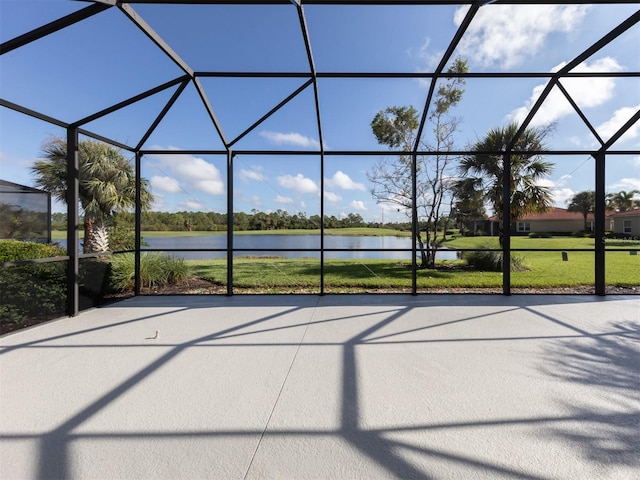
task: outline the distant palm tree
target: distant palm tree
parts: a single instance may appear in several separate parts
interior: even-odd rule
[[[637,190],[625,191],[624,190],[617,193],[607,195],[607,199],[608,207],[622,212],[629,210],[635,207],[640,205],[640,201],[635,199],[635,195],[640,194],[640,191]]]
[[[499,221],[499,238],[501,246],[504,238],[504,229],[519,219],[531,213],[547,211],[552,205],[552,196],[549,188],[539,184],[540,180],[551,173],[553,164],[544,160],[540,153],[528,153],[546,151],[544,142],[547,136],[551,132],[551,128],[527,128],[517,140],[511,155],[510,183],[511,189],[510,200],[510,217],[505,228],[503,217],[503,181],[504,175],[503,154],[498,152],[504,152],[520,128],[517,123],[511,123],[506,126],[490,130],[483,139],[473,145],[473,153],[462,158],[459,166],[459,170],[463,178],[458,181],[458,190],[464,192],[475,192],[481,195],[486,203],[491,205]]]
[[[570,201],[567,210],[570,212],[582,213],[584,220],[584,230],[586,233],[588,224],[587,221],[588,214],[595,211],[595,191],[582,191],[574,195]]]
[[[105,249],[106,236],[105,238],[106,222],[116,213],[135,207],[135,172],[129,160],[116,148],[101,142],[84,140],[79,142],[79,200],[84,216],[84,254]],[[62,202],[66,202],[67,184],[67,148],[66,141],[59,137],[53,137],[45,142],[42,148],[42,160],[37,161],[32,168],[35,179],[36,186],[49,192]],[[148,209],[153,199],[147,180],[141,178],[141,208]],[[103,245],[95,245],[98,237]]]

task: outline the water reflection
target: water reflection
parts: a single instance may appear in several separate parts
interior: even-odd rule
[[[326,235],[324,239],[325,258],[332,259],[388,259],[411,260],[411,237],[383,236],[354,236]],[[233,236],[234,257],[255,255],[264,256],[278,256],[291,258],[316,257],[321,246],[321,235],[290,235],[246,234]],[[149,245],[143,249],[166,250],[180,250],[179,256],[194,260],[226,257],[227,237],[222,233],[217,235],[145,237],[144,242]],[[456,251],[442,251],[437,254],[438,260],[455,260],[459,257]],[[191,249],[217,249],[222,251],[183,251]],[[60,241],[61,246],[65,247],[66,241]]]
[[[332,235],[324,237],[325,257],[337,259],[411,259],[411,239],[407,237],[383,236],[344,236]],[[233,240],[234,256],[262,255],[279,256],[294,258],[316,256],[318,251],[321,247],[321,237],[317,235],[275,235],[253,234],[251,235],[235,235]],[[151,249],[226,249],[226,235],[211,235],[209,236],[181,237],[157,237],[145,239]],[[180,252],[181,256],[190,259],[223,258],[227,255],[225,251],[218,252]],[[441,260],[451,260],[457,258],[456,252],[439,252],[437,258]]]

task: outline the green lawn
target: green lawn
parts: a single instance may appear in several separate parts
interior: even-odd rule
[[[515,236],[510,240],[515,254],[522,257],[529,271],[511,273],[512,287],[534,287],[543,288],[589,286],[594,285],[594,239],[569,237],[535,238]],[[320,264],[318,259],[259,258],[239,258],[234,260],[234,285],[239,288],[260,288],[269,291],[297,290],[320,291]],[[411,285],[411,268],[407,261],[371,260],[347,260],[325,259],[325,291],[356,291],[370,289],[409,289]],[[458,268],[441,268],[434,270],[418,270],[418,288],[500,288],[502,284],[502,272],[484,272]],[[616,241],[607,243],[606,264],[606,284],[620,286],[640,286],[640,255],[632,255],[627,251],[619,250],[640,248],[640,241]],[[197,276],[226,285],[226,260],[193,260],[188,262]],[[444,246],[451,249],[499,248],[497,237],[450,237]],[[398,234],[410,235],[410,233],[383,229],[336,229],[325,231],[329,234],[353,235]],[[144,232],[144,236],[198,235],[225,234],[212,232]],[[284,230],[259,233],[282,234],[310,234],[319,232],[306,230]],[[453,261],[449,265],[463,265],[464,261]],[[530,249],[557,250],[561,251],[525,251]],[[562,251],[567,252],[568,261],[563,261]]]
[[[512,287],[530,287],[543,288],[587,286],[594,284],[594,252],[571,251],[577,249],[593,248],[593,239],[580,238],[531,239],[524,237],[513,238],[513,248],[535,248],[562,249],[568,253],[568,261],[563,260],[561,251],[517,252],[529,270],[522,272],[511,272]],[[252,258],[239,258],[234,260],[234,285],[239,288],[294,289],[319,289],[320,263],[317,259]],[[325,264],[325,291],[348,291],[354,289],[379,289],[383,288],[406,289],[411,288],[411,268],[407,262],[383,260],[342,260],[326,259]],[[441,268],[434,270],[419,270],[417,280],[418,288],[500,288],[502,284],[502,272],[485,272],[444,267],[464,264],[463,260],[440,263]],[[640,255],[632,255],[628,252],[612,250],[606,252],[606,284],[621,286],[640,286]],[[226,260],[189,261],[198,276],[220,283],[226,283]],[[451,248],[476,248],[493,239],[497,248],[497,239],[475,238],[459,238],[446,244]],[[619,245],[614,248],[639,248],[640,242],[629,242],[629,245]]]

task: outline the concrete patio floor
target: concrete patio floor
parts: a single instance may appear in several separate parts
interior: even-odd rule
[[[509,478],[520,479],[640,479],[640,301],[637,297],[554,296],[358,295],[350,296],[197,296],[137,297],[0,338],[0,479],[256,479],[426,478],[441,479]]]

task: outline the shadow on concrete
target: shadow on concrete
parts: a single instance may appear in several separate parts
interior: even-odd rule
[[[371,314],[337,316],[323,321],[312,321],[315,306],[353,305],[354,298],[368,305],[369,297],[325,297],[309,296],[307,300],[284,297],[274,302],[274,297],[254,296],[250,301],[246,298],[186,299],[183,306],[165,296],[126,300],[103,308],[128,308],[173,305],[174,309],[163,313],[143,316],[105,326],[83,329],[65,334],[7,346],[0,353],[28,348],[66,348],[59,344],[46,346],[46,342],[77,336],[104,328],[114,328],[190,309],[234,306],[284,306],[289,308],[178,344],[86,345],[86,348],[171,348],[165,353],[68,419],[55,429],[40,435],[0,434],[2,441],[39,440],[38,479],[71,479],[69,452],[72,443],[84,439],[109,438],[183,438],[259,436],[256,452],[263,437],[275,436],[329,436],[341,438],[392,475],[401,478],[431,478],[432,474],[406,460],[400,451],[411,451],[427,458],[434,458],[478,469],[493,475],[525,479],[545,479],[530,472],[512,470],[502,465],[439,449],[431,449],[387,438],[389,433],[404,431],[463,429],[472,427],[546,424],[548,433],[575,445],[593,460],[614,465],[638,466],[638,426],[640,419],[637,395],[640,388],[638,350],[640,325],[633,323],[618,325],[613,331],[595,334],[573,327],[550,315],[542,315],[548,320],[571,328],[573,333],[567,336],[444,339],[424,340],[419,342],[462,341],[507,341],[545,338],[555,343],[548,353],[548,362],[543,369],[544,373],[566,381],[598,386],[604,395],[615,393],[619,400],[620,410],[606,412],[589,405],[568,405],[572,413],[556,417],[510,418],[488,421],[398,426],[376,429],[362,427],[360,417],[357,346],[385,343],[406,343],[391,337],[419,330],[442,327],[453,323],[473,321],[486,315],[478,315],[381,336],[380,330],[396,321],[417,306],[450,305],[450,299],[391,296],[377,297],[372,305],[393,308],[375,314],[385,314],[383,319],[344,342],[320,344],[342,346],[341,417],[338,430],[272,430],[267,423],[264,430],[235,430],[140,433],[122,432],[77,433],[78,427],[141,382],[172,361],[176,356],[190,348],[240,348],[252,345],[271,347],[317,345],[304,342],[304,334],[298,343],[254,343],[216,344],[215,341],[324,323],[348,321]],[[464,295],[464,305],[498,306],[508,311],[526,306],[603,301],[598,297],[527,297],[527,301],[498,297]],[[274,327],[268,325],[270,320],[304,309],[309,309],[308,322]],[[585,423],[592,424],[592,434],[566,427]],[[250,472],[252,459],[246,469],[245,476]]]
[[[590,335],[580,339],[560,340],[553,343],[546,351],[547,360],[541,370],[546,374],[562,381],[587,387],[597,395],[586,397],[577,397],[570,402],[565,398],[558,400],[562,407],[583,420],[579,430],[560,425],[549,428],[549,434],[558,438],[575,447],[576,451],[590,460],[609,467],[640,467],[640,322],[626,322],[612,326],[619,334],[607,336]]]

